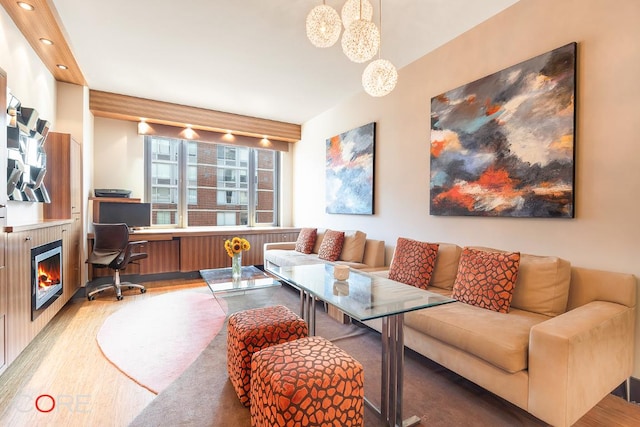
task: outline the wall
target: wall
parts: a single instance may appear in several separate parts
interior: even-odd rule
[[[86,234],[89,227],[88,205],[90,193],[92,186],[93,154],[93,115],[89,110],[89,87],[56,81],[57,97],[57,115],[55,121],[57,131],[71,134],[76,141],[80,143],[82,150],[82,173],[83,177],[82,186],[83,194],[82,198],[83,226],[82,234],[83,254],[88,253]],[[83,264],[81,270],[81,283],[87,283],[87,265]]]
[[[0,65],[7,73],[8,86],[25,107],[35,108],[39,113],[40,117],[51,122],[55,132],[56,102],[56,91],[55,80],[12,21],[4,8],[0,8]],[[12,224],[38,221],[42,216],[42,205],[38,203],[8,201],[7,220],[8,224]]]
[[[144,198],[144,137],[137,134],[137,123],[96,117],[94,121],[94,157],[93,180],[94,188],[115,188],[131,190],[131,198]]]
[[[633,0],[522,0],[506,10],[401,70],[397,88],[385,98],[371,98],[363,92],[304,124],[302,140],[294,146],[293,226],[318,226],[341,229],[359,228],[374,238],[386,240],[388,247],[388,262],[397,238],[403,236],[429,241],[446,241],[464,245],[482,245],[537,254],[553,254],[570,260],[574,265],[631,273],[640,278],[640,227],[636,218],[640,207],[640,169],[637,164],[640,154],[636,128],[639,122],[640,77],[640,2]],[[537,219],[454,217],[429,216],[429,150],[431,97],[573,41],[578,42],[576,170],[576,219]],[[327,215],[324,206],[325,174],[325,138],[373,121],[377,122],[375,177],[375,216]],[[640,324],[636,329],[636,358],[634,377],[640,377]]]

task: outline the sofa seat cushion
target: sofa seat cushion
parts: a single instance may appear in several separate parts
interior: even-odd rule
[[[264,252],[264,259],[271,263],[282,267],[289,266],[312,264],[322,263],[323,261],[319,259],[317,254],[306,254],[293,250],[271,249]]]
[[[339,261],[332,263],[319,258],[318,254],[304,254],[295,250],[277,249],[270,249],[264,252],[264,260],[272,264],[282,267],[323,263],[346,265],[355,269],[361,269],[369,267],[369,266],[363,263]]]
[[[529,336],[531,327],[550,318],[546,316],[517,309],[513,309],[508,313],[500,313],[459,302],[452,303],[411,312],[405,314],[405,325],[415,330],[430,336],[459,349],[474,355],[499,368],[512,373],[527,369]]]

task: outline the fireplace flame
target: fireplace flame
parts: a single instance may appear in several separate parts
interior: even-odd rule
[[[56,285],[60,283],[60,279],[58,271],[51,271],[47,269],[47,265],[42,265],[45,263],[40,263],[38,266],[38,286],[39,290],[45,290],[50,287]]]

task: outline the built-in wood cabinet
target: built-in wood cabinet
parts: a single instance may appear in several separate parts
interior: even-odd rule
[[[243,254],[243,265],[263,265],[263,247],[265,243],[295,241],[299,233],[299,228],[256,228],[251,230],[244,229],[235,231],[214,229],[208,230],[197,229],[173,230],[146,230],[134,233],[130,236],[130,240],[147,240],[142,250],[148,254],[147,258],[142,260],[136,265],[128,265],[125,274],[139,274],[144,275],[181,272],[182,273],[194,272],[204,269],[231,267],[231,260],[224,248],[224,241],[235,236],[243,237],[251,243],[251,249]],[[90,279],[112,274],[106,269],[93,268],[90,272]],[[89,236],[89,247],[93,247],[92,236]]]
[[[65,133],[49,132],[44,147],[47,157],[47,172],[44,179],[45,184],[49,192],[51,202],[43,204],[43,218],[48,219],[70,219],[72,214],[82,214],[82,156],[80,144],[69,135]]]
[[[73,294],[81,285],[81,268],[84,264],[82,257],[82,157],[81,145],[69,134],[65,133],[49,132],[44,147],[46,152],[48,169],[44,181],[49,191],[51,202],[43,205],[43,216],[44,220],[63,219],[71,219],[72,223],[65,227],[63,240],[64,260],[63,277],[65,288],[65,293]]]
[[[41,314],[36,319],[32,320],[32,305],[31,294],[32,290],[31,263],[31,249],[63,238],[63,229],[70,223],[68,220],[17,227],[7,227],[6,252],[7,298],[7,328],[6,341],[7,363],[11,363],[47,324],[71,297],[72,293],[64,292],[62,296],[56,300]]]

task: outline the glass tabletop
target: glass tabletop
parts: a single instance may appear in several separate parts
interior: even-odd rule
[[[376,275],[351,269],[348,280],[339,281],[334,278],[334,265],[322,263],[287,267],[269,266],[267,271],[281,278],[292,285],[305,291],[317,298],[335,306],[356,320],[363,321],[402,313],[452,302],[456,300],[438,294]]]
[[[241,269],[241,277],[237,279],[232,279],[232,268],[222,268],[205,270],[201,270],[200,273],[210,289],[214,294],[219,293],[239,292],[276,286],[280,286],[280,282],[268,276],[261,270],[254,266],[243,266]]]

